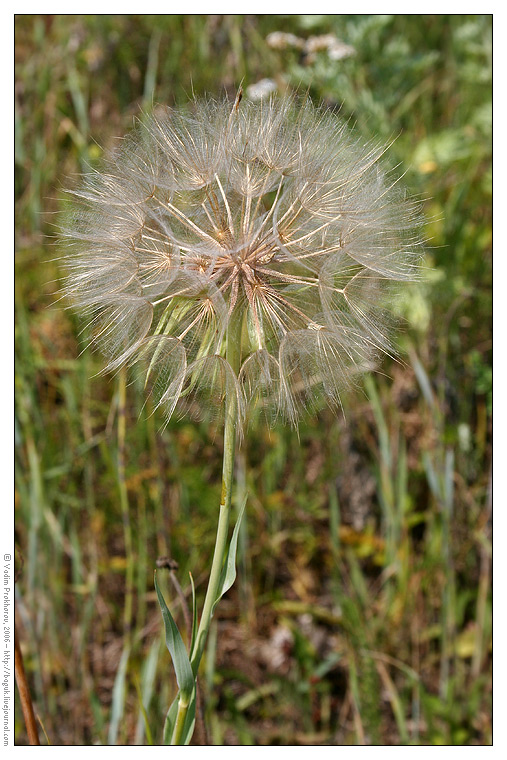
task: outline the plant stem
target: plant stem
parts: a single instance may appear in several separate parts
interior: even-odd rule
[[[188,702],[182,701],[180,697],[178,704],[178,710],[175,724],[173,734],[171,741],[171,745],[180,745],[181,743],[185,721],[186,716],[188,708]]]
[[[231,505],[235,453],[237,417],[238,413],[235,388],[227,388],[225,405],[224,446],[221,499],[214,553],[208,586],[199,627],[190,660],[194,674],[197,673],[211,621],[213,607],[217,598],[222,567],[227,547],[227,542]],[[239,310],[232,315],[227,337],[227,359],[236,375],[239,369],[241,340],[242,314]]]
[[[133,598],[134,564],[132,534],[130,519],[128,496],[125,474],[125,450],[126,428],[126,398],[127,376],[125,367],[122,367],[119,373],[118,390],[118,426],[117,430],[118,456],[117,474],[124,535],[126,562],[125,598],[124,617],[124,633],[126,644],[130,642],[132,627]]]
[[[215,546],[209,580],[199,626],[190,657],[190,661],[195,678],[196,677],[204,649],[213,613],[213,608],[218,597],[221,572],[226,553],[231,506],[236,440],[236,430],[238,415],[236,389],[229,386],[226,391],[224,433],[224,445],[221,498]],[[242,313],[237,311],[232,315],[227,337],[227,348],[226,357],[236,376],[240,365]],[[181,738],[188,705],[179,701],[176,721],[170,745],[178,745]]]
[[[224,444],[228,444],[224,450],[224,459],[221,502],[214,553],[209,582],[198,631],[190,660],[194,674],[197,673],[211,621],[212,609],[217,598],[222,567],[227,545],[231,500],[232,475],[234,458],[234,447],[235,429],[231,422],[228,426],[226,421]]]
[[[14,643],[15,645],[15,677],[18,688],[19,696],[28,736],[29,744],[35,746],[40,744],[31,696],[25,672],[19,640],[16,629],[15,631]]]

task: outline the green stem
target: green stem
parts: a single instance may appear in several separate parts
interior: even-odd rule
[[[231,507],[238,412],[236,394],[234,388],[226,394],[225,405],[224,446],[221,499],[215,546],[210,575],[199,627],[190,656],[190,661],[195,678],[196,677],[210,627],[214,606],[218,596],[221,572],[226,553]],[[242,317],[241,312],[236,312],[232,315],[227,337],[227,348],[226,357],[235,374],[238,374],[240,364]],[[179,701],[176,721],[170,745],[179,745],[188,708],[188,706]]]
[[[212,609],[217,598],[222,567],[227,547],[228,530],[231,507],[231,497],[235,447],[235,403],[228,405],[229,409],[226,410],[226,417],[224,433],[224,455],[221,499],[214,554],[207,591],[202,612],[201,619],[191,657],[191,663],[194,674],[197,672],[204,648],[212,616]]]
[[[175,724],[171,741],[171,745],[177,746],[181,744],[186,715],[188,708],[188,702],[183,702],[180,697],[178,704],[178,709]]]
[[[118,396],[118,427],[117,431],[118,453],[118,483],[124,535],[126,562],[126,573],[124,619],[124,631],[126,642],[130,641],[132,626],[133,600],[134,566],[132,533],[130,520],[128,496],[125,473],[126,410],[126,398],[127,376],[125,366],[119,371]]]

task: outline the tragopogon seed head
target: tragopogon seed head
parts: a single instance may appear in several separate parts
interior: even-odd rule
[[[421,250],[414,234],[417,212],[379,166],[383,149],[364,145],[330,112],[290,98],[249,103],[238,98],[232,108],[230,102],[195,101],[187,111],[162,107],[138,126],[100,171],[85,175],[81,188],[72,193],[75,202],[63,233],[68,242],[66,294],[90,317],[94,336],[108,356],[108,369],[143,360],[149,389],[171,415],[179,399],[200,398],[215,408],[226,391],[236,393],[240,415],[255,403],[294,422],[305,408],[316,408],[323,399],[340,406],[342,391],[364,370],[372,367],[379,353],[392,351],[386,293],[392,284],[414,278]],[[226,337],[233,321],[240,326],[240,363],[232,368],[225,358]]]

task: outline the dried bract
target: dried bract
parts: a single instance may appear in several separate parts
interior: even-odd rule
[[[162,108],[140,123],[100,170],[84,176],[63,231],[68,245],[66,293],[90,318],[94,336],[109,357],[108,369],[142,360],[150,393],[171,414],[181,398],[192,408],[219,408],[225,392],[235,392],[241,417],[252,405],[261,405],[270,416],[282,415],[294,423],[305,408],[316,409],[323,399],[340,406],[342,391],[363,371],[373,366],[379,353],[392,351],[387,297],[391,285],[414,278],[421,250],[414,232],[417,212],[380,167],[383,149],[362,144],[333,113],[290,98],[255,102],[196,101],[186,110]],[[231,321],[240,322],[240,367],[231,368],[224,356]]]

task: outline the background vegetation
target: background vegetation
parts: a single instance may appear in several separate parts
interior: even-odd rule
[[[18,548],[17,625],[36,708],[50,743],[70,745],[160,743],[162,719],[175,691],[153,586],[153,571],[158,556],[169,555],[180,565],[174,573],[188,599],[190,570],[202,595],[213,545],[221,463],[221,431],[180,420],[162,430],[162,418],[145,414],[142,390],[134,380],[127,389],[125,434],[118,413],[121,378],[99,376],[102,358],[83,349],[82,324],[57,301],[59,270],[51,234],[61,189],[127,130],[134,115],[158,102],[185,102],[191,93],[234,94],[241,79],[245,88],[271,77],[280,91],[296,87],[340,110],[365,136],[391,142],[390,160],[406,169],[405,184],[424,201],[427,271],[422,285],[408,287],[399,312],[406,326],[399,340],[406,364],[385,363],[382,374],[369,377],[338,419],[326,410],[299,429],[252,427],[238,464],[238,504],[245,489],[250,494],[240,542],[238,581],[222,602],[212,630],[201,683],[208,732],[197,731],[194,742],[228,745],[440,744],[483,745],[491,742],[490,478],[491,440],[491,16],[28,16],[16,18],[16,197],[17,201],[16,304],[16,543]],[[184,626],[183,606],[168,571],[158,572],[179,623]],[[15,721],[18,744],[27,742],[20,709]],[[334,43],[331,34],[352,48],[341,58]]]

